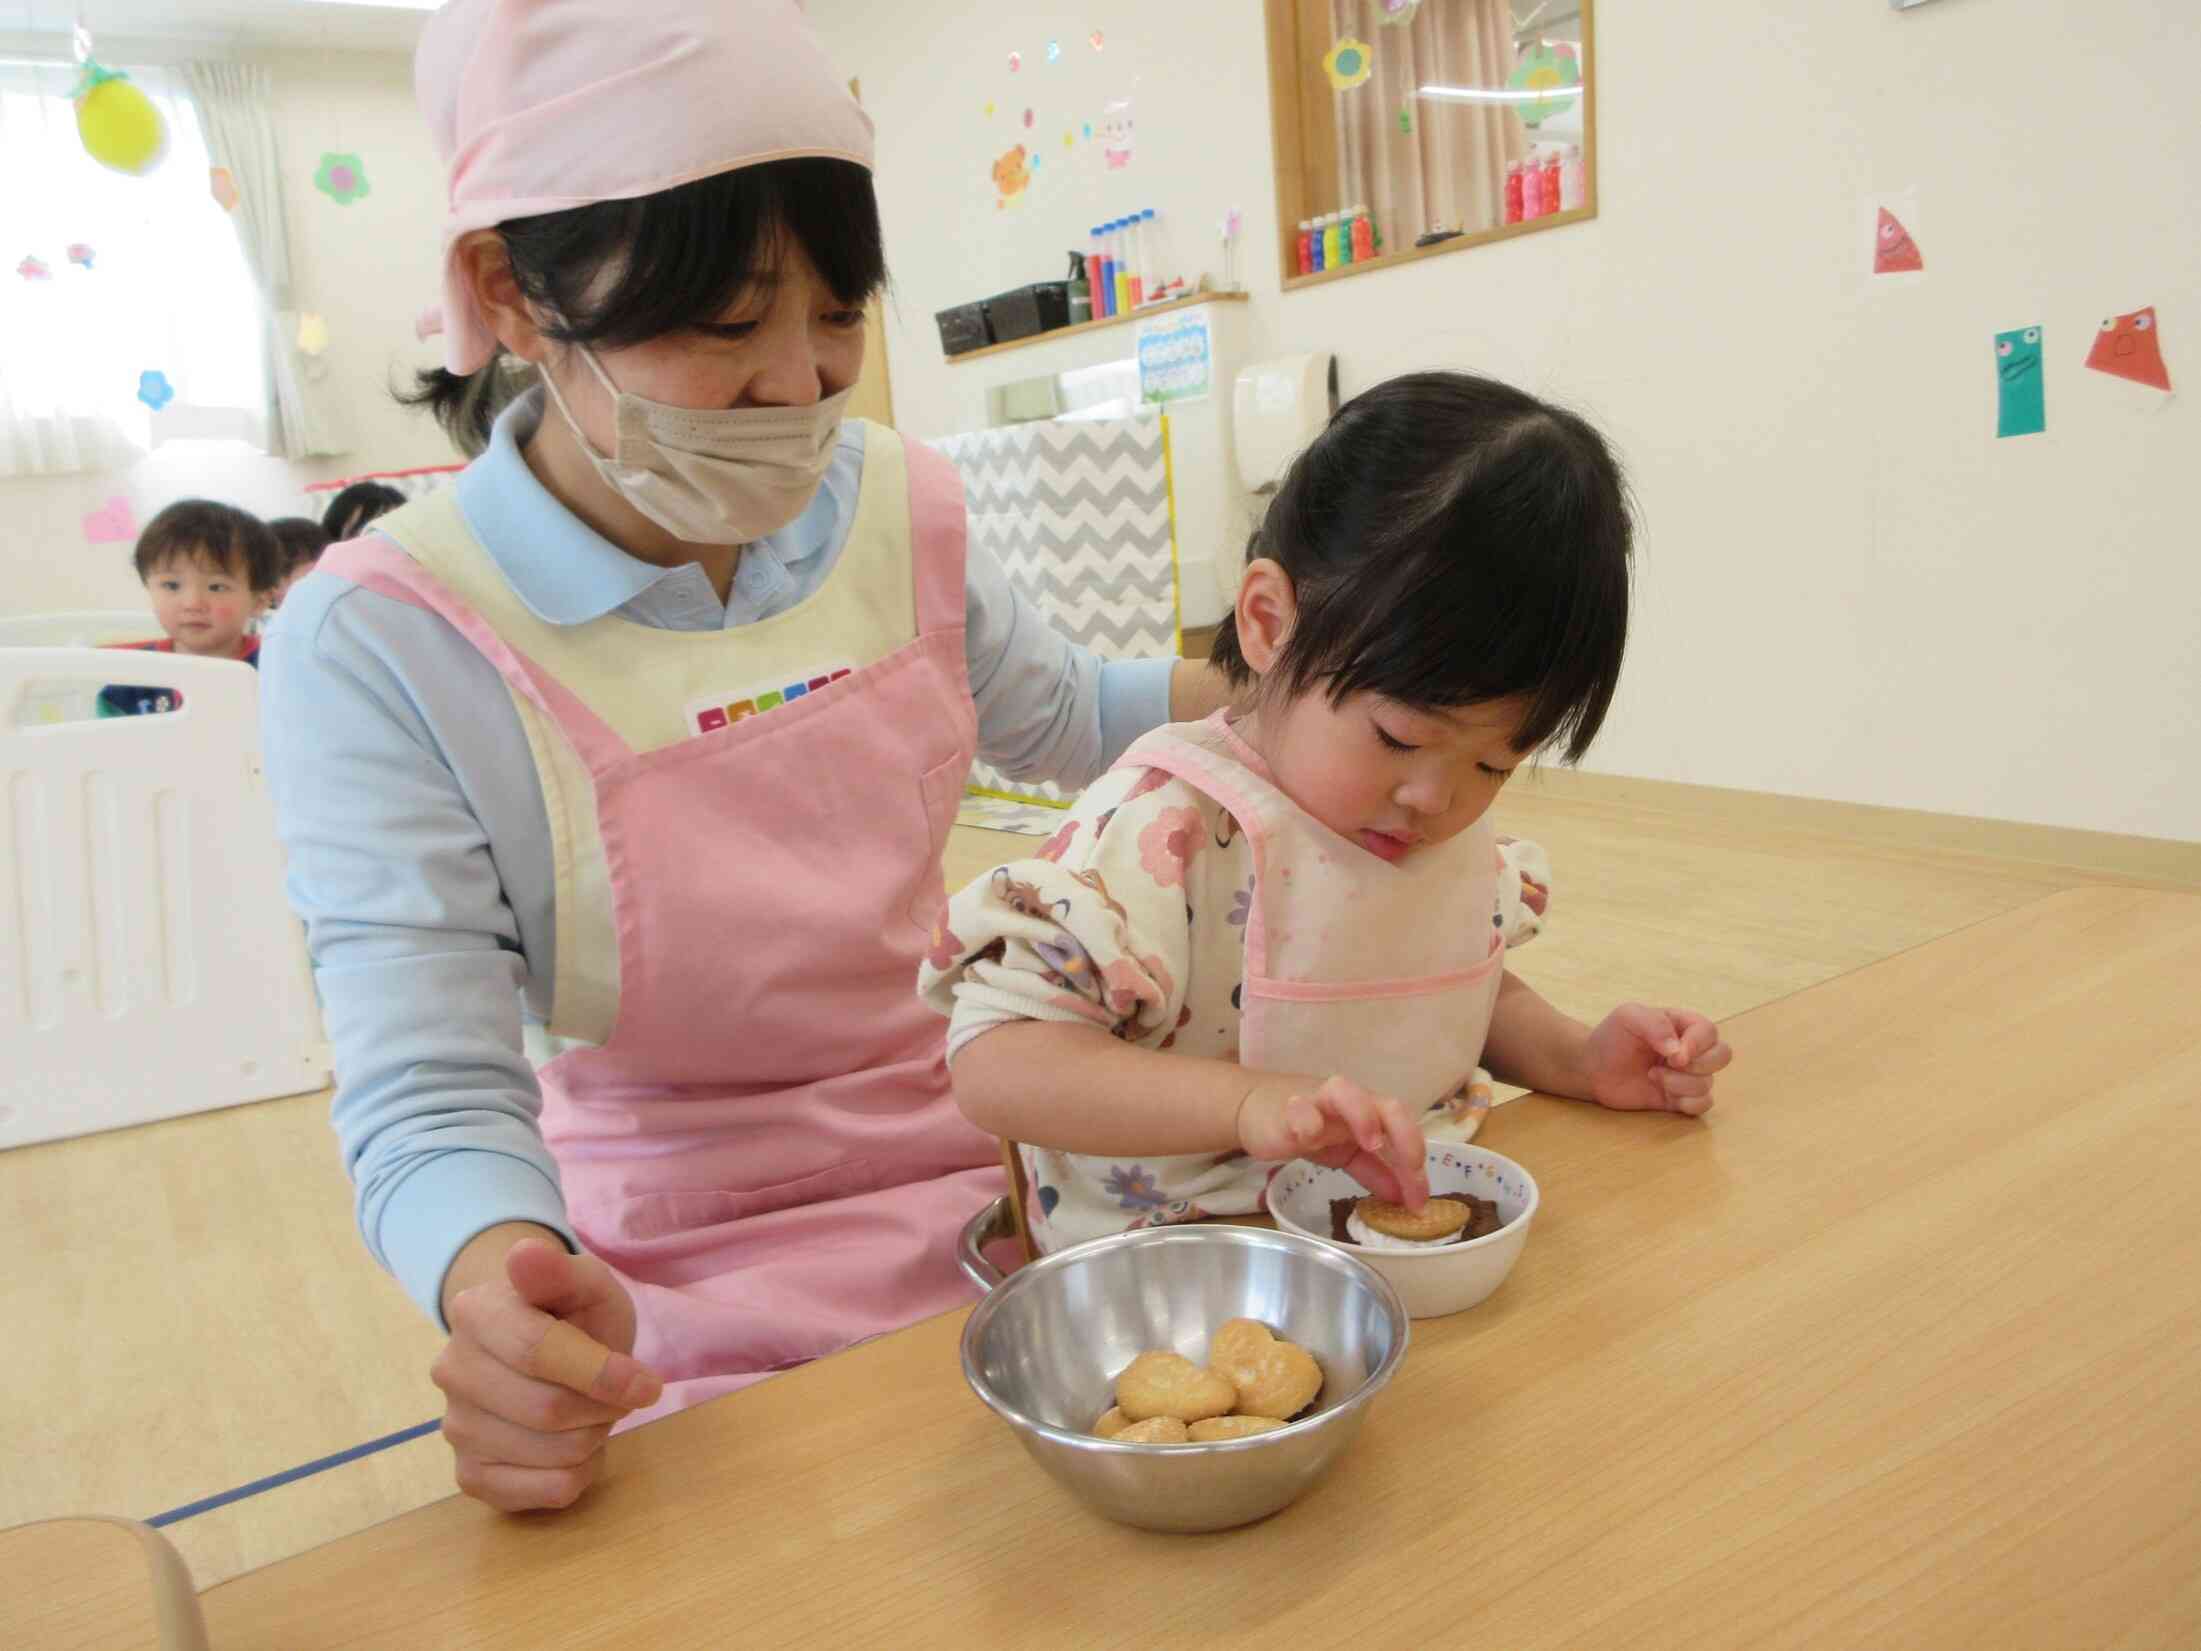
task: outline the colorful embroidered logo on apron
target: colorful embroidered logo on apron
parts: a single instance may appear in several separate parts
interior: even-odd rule
[[[821,669],[803,679],[760,690],[749,690],[736,694],[713,694],[691,702],[686,709],[687,720],[697,733],[706,733],[729,726],[806,696],[853,674],[853,666],[836,665]]]

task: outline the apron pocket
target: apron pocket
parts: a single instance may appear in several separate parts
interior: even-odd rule
[[[946,899],[941,860],[960,802],[971,764],[958,754],[923,772],[918,783],[928,831],[927,871],[911,903],[909,918],[928,938]]]

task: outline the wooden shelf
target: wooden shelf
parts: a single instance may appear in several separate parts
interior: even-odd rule
[[[1244,291],[1196,293],[1164,303],[1142,307],[1129,313],[1045,331],[1026,337],[945,356],[948,365],[958,365],[1006,352],[1044,344],[1141,321],[1202,304],[1228,302],[1246,302],[1250,295]]]

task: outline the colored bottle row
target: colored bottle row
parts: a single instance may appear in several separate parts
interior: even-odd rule
[[[1504,195],[1504,223],[1514,223],[1531,220],[1585,204],[1585,168],[1579,145],[1546,148],[1508,166]]]
[[[1383,237],[1365,205],[1357,205],[1340,212],[1301,221],[1298,225],[1297,272],[1304,275],[1369,261],[1383,254]]]
[[[1149,208],[1089,229],[1090,247],[1086,260],[1094,319],[1103,319],[1182,296],[1186,286],[1182,276],[1166,274],[1167,252],[1161,217],[1155,209]]]

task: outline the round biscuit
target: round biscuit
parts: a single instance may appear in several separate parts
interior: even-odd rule
[[[1464,1230],[1471,1216],[1471,1207],[1462,1201],[1433,1196],[1419,1212],[1409,1212],[1402,1205],[1370,1197],[1360,1201],[1355,1212],[1366,1226],[1379,1233],[1396,1238],[1424,1242],[1450,1236]]]

